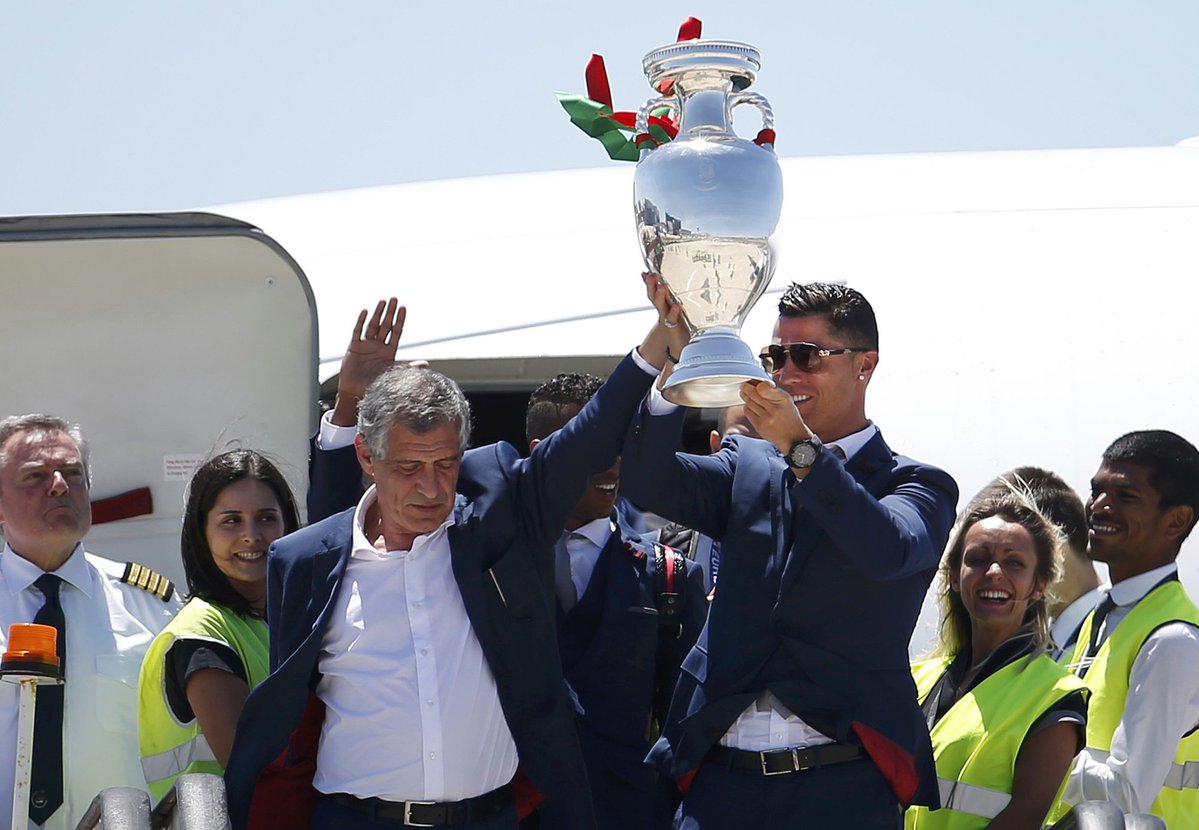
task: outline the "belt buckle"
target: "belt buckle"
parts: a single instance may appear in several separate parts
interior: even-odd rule
[[[435,824],[425,824],[412,821],[411,816],[411,812],[413,805],[422,806],[432,806],[437,802],[419,801],[404,801],[403,822],[404,826],[429,828],[438,826]]]
[[[775,771],[769,771],[767,764],[767,759],[768,755],[777,755],[782,753],[777,751],[771,752],[760,752],[759,757],[763,776],[773,776],[783,774],[788,774],[802,770],[799,760],[797,749],[793,748],[786,751],[790,753],[792,765],[791,769],[783,769]]]

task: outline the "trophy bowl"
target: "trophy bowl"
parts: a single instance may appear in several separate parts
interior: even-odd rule
[[[773,147],[773,115],[764,97],[744,91],[754,82],[761,58],[754,47],[734,42],[694,40],[659,48],[646,55],[642,64],[653,88],[670,92],[647,102],[637,116],[637,133],[647,133],[650,115],[663,108],[672,109],[679,125],[677,137],[659,146],[644,141],[634,178],[635,219],[646,268],[660,275],[681,307],[692,337],[662,392],[672,402],[689,407],[722,407],[740,403],[739,386],[747,380],[770,380],[752,350],[738,336],[744,319],[770,282],[776,259],[770,240],[782,210],[782,175]],[[764,127],[754,142],[732,132],[732,109],[744,103],[758,107]]]

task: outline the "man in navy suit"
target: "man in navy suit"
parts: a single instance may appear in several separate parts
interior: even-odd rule
[[[387,826],[399,822],[427,826],[516,827],[516,797],[543,798],[542,814],[564,828],[595,827],[584,767],[557,650],[552,596],[554,543],[593,473],[612,465],[629,418],[651,382],[651,371],[665,362],[666,329],[660,323],[570,424],[546,440],[526,459],[502,442],[463,453],[470,430],[469,407],[455,383],[437,373],[403,366],[391,369],[372,384],[359,408],[356,452],[363,470],[376,481],[355,507],[276,542],[270,554],[268,594],[272,674],[247,700],[225,778],[234,828],[305,826],[339,828]]]
[[[954,518],[957,488],[950,476],[935,468],[893,453],[865,414],[866,390],[879,358],[874,312],[859,291],[832,284],[792,285],[782,298],[772,344],[762,355],[774,382],[742,386],[747,415],[761,438],[732,437],[711,457],[675,453],[683,416],[655,393],[631,427],[622,456],[624,491],[637,504],[721,541],[721,570],[707,625],[683,666],[665,729],[649,758],[688,789],[681,808],[677,828],[900,828],[906,804],[939,804],[930,744],[909,670],[907,644]]]
[[[621,464],[618,459],[609,469],[592,475],[588,488],[569,515],[556,548],[555,580],[559,650],[563,669],[578,709],[576,722],[600,830],[656,830],[667,827],[677,797],[670,779],[659,781],[655,770],[645,763],[651,723],[662,724],[681,660],[693,645],[706,617],[708,605],[701,567],[678,553],[641,537],[623,524],[617,508]],[[526,435],[532,450],[578,415],[603,382],[596,376],[566,372],[533,391],[526,414]],[[539,830],[550,830],[551,822],[541,821]]]

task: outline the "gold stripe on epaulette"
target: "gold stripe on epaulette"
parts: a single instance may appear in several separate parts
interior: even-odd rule
[[[173,593],[174,589],[173,583],[167,578],[151,569],[134,562],[127,562],[125,569],[120,581],[146,591],[156,596],[165,602],[169,600]]]

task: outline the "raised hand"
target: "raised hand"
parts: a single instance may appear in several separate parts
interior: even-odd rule
[[[783,454],[788,453],[796,442],[810,438],[813,434],[804,421],[790,395],[784,390],[764,381],[748,381],[741,385],[740,394],[745,406],[745,414],[753,427],[761,437],[772,442]]]
[[[682,313],[682,307],[674,299],[664,281],[657,274],[646,272],[642,274],[648,297],[658,314],[658,321],[647,335],[639,350],[643,358],[656,368],[664,370],[659,382],[663,382],[669,375],[682,350],[689,343],[690,331]]]
[[[363,309],[358,316],[351,339],[344,356],[339,377],[336,403],[331,418],[333,425],[348,426],[356,423],[358,405],[370,384],[381,374],[394,365],[396,353],[406,318],[406,309],[393,297],[386,301],[380,299],[368,320],[368,309]]]

